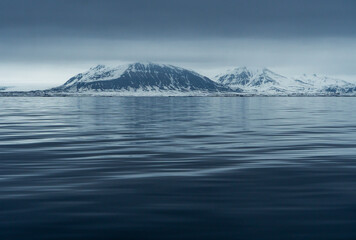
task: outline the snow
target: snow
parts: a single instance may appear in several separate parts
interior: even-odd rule
[[[97,66],[90,68],[87,72],[81,73],[76,76],[75,77],[76,80],[69,82],[66,83],[65,86],[70,86],[76,83],[85,83],[99,81],[104,81],[116,79],[122,76],[123,73],[128,69],[129,65],[122,65],[114,67],[111,67],[103,65],[97,65]]]
[[[299,77],[294,78],[294,80],[301,81],[306,84],[313,86],[317,88],[321,88],[326,86],[330,86],[332,85],[337,86],[354,85],[351,83],[347,82],[343,80],[332,78],[329,77],[316,75],[317,74],[309,75],[304,74]]]
[[[331,88],[337,89],[337,91],[341,91],[346,88],[355,88],[356,85],[342,80],[321,76],[315,74],[309,75],[304,74],[299,77],[286,77],[278,74],[266,68],[256,68],[238,67],[227,71],[216,76],[215,80],[220,83],[233,89],[240,88],[246,93],[250,94],[273,95],[305,94],[311,95],[316,94],[327,93],[326,89]]]

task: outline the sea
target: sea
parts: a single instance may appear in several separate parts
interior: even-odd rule
[[[0,240],[80,239],[87,240],[102,239],[137,240],[202,239],[207,240],[250,239],[255,240],[274,239],[301,239],[305,240],[356,239],[356,98],[349,97],[59,97],[1,97],[0,102]]]

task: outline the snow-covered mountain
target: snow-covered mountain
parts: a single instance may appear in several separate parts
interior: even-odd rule
[[[305,92],[308,92],[312,94],[315,93],[338,94],[351,94],[356,93],[356,84],[352,83],[342,80],[324,76],[317,75],[315,74],[311,75],[307,75],[305,74],[301,76],[296,78],[293,78],[294,81],[299,83]]]
[[[166,94],[169,93],[208,93],[231,92],[231,89],[215,82],[206,77],[199,74],[193,71],[170,65],[147,63],[135,63],[114,67],[110,67],[103,65],[99,65],[90,69],[86,72],[78,74],[67,81],[64,85],[51,89],[51,91],[62,92],[88,93],[91,92],[120,92],[124,94],[139,93],[145,94],[150,93]]]
[[[278,74],[266,68],[259,69],[243,67],[239,67],[227,71],[215,77],[215,81],[233,89],[241,89],[245,93],[251,94],[272,95],[322,95],[345,94],[349,94],[356,93],[356,85],[342,80],[316,75],[303,75],[299,77],[286,77]]]
[[[8,89],[10,87],[0,86],[0,91],[4,91]]]

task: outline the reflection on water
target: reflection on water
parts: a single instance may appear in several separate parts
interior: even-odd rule
[[[324,239],[356,239],[356,98],[133,98],[0,98],[0,239]]]

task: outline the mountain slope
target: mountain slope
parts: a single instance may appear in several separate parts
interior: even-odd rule
[[[254,69],[243,67],[239,67],[227,71],[216,76],[215,80],[225,86],[233,89],[240,88],[244,93],[268,95],[287,95],[291,94],[296,95],[317,95],[340,94],[350,94],[356,91],[356,85],[345,81],[331,78],[318,76],[314,74],[310,76],[306,75],[302,75],[301,77],[291,78],[280,75],[266,68],[260,69]]]
[[[103,65],[99,65],[92,68],[88,71],[77,75],[68,80],[65,84],[59,87],[51,89],[51,91],[64,92],[108,92],[112,91],[127,92],[207,92],[211,93],[218,92],[228,92],[232,90],[227,87],[223,86],[193,71],[169,65],[146,63],[136,63],[115,67],[108,67]]]
[[[311,75],[307,75],[305,74],[301,76],[293,79],[304,87],[303,89],[305,92],[314,93],[338,94],[351,94],[355,92],[356,92],[356,85],[352,83],[343,80],[322,76],[320,76],[315,74]]]

